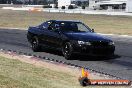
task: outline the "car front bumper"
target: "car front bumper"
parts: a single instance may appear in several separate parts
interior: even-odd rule
[[[73,46],[74,53],[78,53],[83,55],[87,55],[98,56],[104,56],[113,55],[115,50],[115,46],[114,45],[104,46],[95,46],[89,45],[91,46],[83,45],[74,45],[74,48]]]

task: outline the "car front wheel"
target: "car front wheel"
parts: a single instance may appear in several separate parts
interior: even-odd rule
[[[66,42],[63,46],[62,48],[62,52],[65,58],[67,59],[71,59],[72,57],[73,52],[73,48],[70,42]]]

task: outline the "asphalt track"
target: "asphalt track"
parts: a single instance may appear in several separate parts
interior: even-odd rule
[[[60,52],[57,52],[53,50],[44,49],[43,52],[36,52],[36,53],[32,51],[28,42],[26,38],[26,30],[20,30],[12,29],[14,30],[8,29],[0,29],[0,49],[10,50],[32,54],[37,56],[46,57],[48,58],[57,60],[62,61],[73,64],[89,68],[100,72],[104,72],[109,74],[114,75],[121,78],[126,79],[132,80],[132,37],[128,37],[114,36],[106,36],[112,39],[115,43],[116,48],[115,55],[114,57],[106,58],[91,57],[87,56],[83,57],[78,56],[73,58],[72,60],[65,60],[65,59]]]

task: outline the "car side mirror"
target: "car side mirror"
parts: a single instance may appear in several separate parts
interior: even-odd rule
[[[91,32],[94,32],[94,29],[92,29]]]

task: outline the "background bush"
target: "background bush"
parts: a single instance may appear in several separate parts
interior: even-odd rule
[[[69,9],[74,9],[73,5],[69,5],[68,8]]]
[[[52,8],[52,6],[46,5],[44,5],[43,8]]]
[[[61,9],[65,9],[65,6],[62,6]]]

